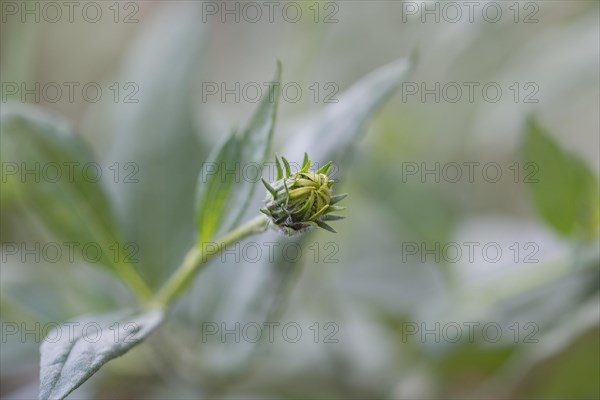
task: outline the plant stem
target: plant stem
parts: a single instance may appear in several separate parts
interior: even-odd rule
[[[153,305],[164,308],[171,304],[184,293],[186,289],[203,266],[207,264],[213,257],[219,254],[229,246],[236,243],[253,234],[264,232],[267,226],[267,218],[261,215],[227,234],[215,243],[219,247],[215,250],[211,251],[204,245],[198,244],[189,250],[180,266],[166,283],[162,287],[151,302]]]
[[[117,268],[118,274],[135,295],[139,302],[143,304],[149,301],[152,295],[152,291],[146,283],[142,278],[137,272],[132,265],[127,263],[124,263]]]

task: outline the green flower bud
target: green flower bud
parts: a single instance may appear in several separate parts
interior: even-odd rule
[[[306,231],[313,226],[320,227],[334,233],[337,232],[325,222],[346,218],[332,213],[346,208],[334,205],[348,195],[346,194],[332,196],[332,187],[334,182],[327,174],[333,162],[328,163],[316,172],[309,171],[311,162],[305,152],[302,169],[292,175],[289,162],[282,156],[283,168],[276,154],[275,158],[277,170],[276,182],[269,183],[262,179],[263,183],[267,189],[266,207],[260,210],[269,217],[272,223],[278,227],[289,236]]]

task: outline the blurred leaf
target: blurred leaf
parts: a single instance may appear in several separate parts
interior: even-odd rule
[[[163,315],[161,311],[154,310],[136,315],[124,312],[82,317],[68,323],[50,332],[40,348],[41,355],[40,370],[40,399],[62,399],[87,380],[107,362],[125,353],[145,339],[162,321]]]
[[[68,173],[62,170],[72,162],[73,170],[79,172],[86,164],[95,162],[92,155],[83,141],[59,121],[24,110],[3,110],[1,118],[2,158],[4,172],[3,179],[8,179],[3,189],[19,195],[54,234],[62,239],[81,243],[98,242],[106,251],[102,253],[101,263],[105,266],[114,266],[109,256],[108,245],[117,238],[116,229],[110,211],[109,203],[100,183],[86,177],[81,173]],[[57,169],[62,175],[56,174],[56,179],[54,173]],[[47,168],[53,172],[42,172]]]
[[[481,344],[471,343],[463,343],[454,347],[451,353],[447,355],[442,359],[438,361],[437,369],[443,377],[445,386],[444,393],[450,393],[458,395],[465,394],[465,389],[475,387],[484,383],[495,373],[504,366],[516,350],[516,346],[498,347],[491,347],[485,348]]]
[[[200,4],[192,2],[170,5],[156,14],[139,33],[128,52],[118,79],[122,84],[132,81],[140,91],[133,97],[140,102],[117,104],[107,110],[105,117],[109,122],[107,130],[114,135],[105,164],[110,165],[118,164],[122,171],[125,165],[134,165],[135,169],[125,171],[123,175],[132,174],[133,183],[115,182],[112,186],[121,223],[128,240],[138,243],[141,270],[155,286],[162,281],[176,265],[172,260],[178,260],[192,244],[194,229],[193,198],[196,178],[206,152],[200,145],[194,128],[192,107],[193,81],[202,50],[203,24],[199,24]]]
[[[204,243],[214,238],[217,233],[227,232],[238,224],[247,209],[260,176],[256,177],[256,181],[251,177],[241,176],[246,166],[253,165],[262,167],[270,151],[275,122],[280,89],[280,84],[270,86],[269,93],[265,95],[248,125],[240,137],[234,133],[220,146],[213,151],[203,166],[198,179],[196,207],[198,226],[198,243]],[[281,66],[279,62],[273,82],[280,83],[281,73]]]
[[[600,373],[600,360],[597,356],[600,352],[600,331],[595,327],[570,341],[569,346],[559,353],[535,366],[535,367],[522,382],[511,397],[516,398],[563,398],[594,399],[600,397],[600,387],[598,383],[598,377]]]
[[[350,183],[356,190],[346,189],[354,193],[363,192],[369,201],[379,200],[382,207],[386,207],[390,223],[401,235],[414,241],[427,243],[433,245],[437,242],[448,240],[457,219],[457,213],[455,205],[435,184],[428,185],[409,182],[398,185],[389,185],[388,182],[401,182],[400,171],[395,171],[386,163],[378,162],[378,155],[376,151],[374,154],[369,154],[363,159],[362,154],[356,165],[356,180]]]
[[[79,172],[86,164],[95,162],[92,155],[83,141],[59,121],[24,110],[10,109],[1,113],[2,160],[4,169],[3,178],[8,179],[3,188],[19,195],[43,221],[52,232],[62,239],[83,242],[98,241],[105,246],[116,237],[116,230],[110,214],[109,204],[100,184],[84,177],[82,173],[66,174],[65,165],[74,164],[73,170]],[[111,260],[105,257],[110,253],[106,252],[101,261],[106,266],[112,266]],[[55,169],[61,171],[63,175],[56,174],[56,180],[54,174]],[[14,168],[15,174],[8,173],[9,167]],[[52,172],[42,172],[53,167]]]
[[[291,160],[301,161],[303,152],[307,151],[313,160],[321,166],[332,159],[334,163],[333,173],[337,179],[339,176],[339,170],[342,166],[342,159],[352,147],[356,145],[359,138],[365,132],[368,122],[400,85],[402,81],[411,71],[414,61],[403,58],[375,70],[354,84],[339,97],[339,102],[330,105],[312,120],[308,125],[295,135],[291,143],[283,153]]]
[[[95,165],[99,168],[86,144],[62,123],[36,113],[31,109],[24,108],[20,111],[9,109],[1,114],[2,162],[5,169],[10,165],[16,169],[16,174],[5,174],[9,191],[17,192],[29,208],[48,228],[56,237],[79,246],[93,244],[99,246],[97,264],[107,267],[118,275],[133,288],[140,297],[148,296],[148,292],[131,265],[115,256],[114,246],[122,244],[115,220],[112,216],[110,204],[102,186],[101,174],[96,176],[84,173],[89,165]]]
[[[597,178],[591,170],[578,158],[564,151],[554,139],[540,127],[534,119],[530,118],[527,122],[523,150],[524,162],[533,163],[539,172],[535,178],[536,182],[530,183],[534,202],[537,209],[546,222],[563,235],[572,236],[584,235],[589,238],[596,236],[600,222],[599,188]]]

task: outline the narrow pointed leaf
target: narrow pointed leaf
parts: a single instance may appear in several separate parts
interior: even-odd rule
[[[333,205],[339,202],[347,197],[349,195],[346,193],[343,194],[335,195],[331,197],[330,202],[331,205]]]
[[[319,174],[327,174],[333,162],[331,161],[330,161],[322,167],[316,172]]]
[[[282,156],[282,160],[285,168],[285,178],[290,177],[291,173],[291,170],[290,165],[288,161],[285,157]]]
[[[311,165],[311,161],[309,158],[307,153],[305,151],[301,172],[303,173],[308,171]]]
[[[278,62],[273,85],[270,85],[268,93],[265,94],[253,116],[240,136],[232,134],[225,143],[212,152],[198,177],[196,203],[196,211],[198,227],[198,242],[202,243],[210,240],[237,226],[247,209],[248,204],[256,187],[256,182],[252,179],[235,179],[248,164],[263,165],[270,151],[274,128],[280,89],[281,66]]]
[[[345,219],[347,217],[343,216],[330,214],[327,214],[323,216],[321,220],[324,221],[332,221]]]
[[[278,198],[277,197],[277,192],[265,179],[261,178],[262,182],[267,190],[270,192],[274,199]]]
[[[225,174],[223,169],[235,171],[235,160],[239,159],[240,149],[239,138],[233,133],[225,142],[215,148],[207,160],[203,165],[198,178],[197,209],[198,233],[198,239],[200,243],[210,241],[215,235],[222,220],[222,215],[227,209],[227,204],[234,185],[236,184],[236,177],[234,173]]]
[[[332,205],[328,208],[327,213],[338,211],[346,210],[347,208],[347,207]]]
[[[275,161],[277,173],[276,176],[276,180],[279,180],[283,178],[283,170],[277,154],[275,156]]]
[[[337,231],[329,225],[326,223],[320,220],[315,220],[314,222],[321,228],[333,233],[337,233]]]

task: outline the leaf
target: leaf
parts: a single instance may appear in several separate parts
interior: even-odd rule
[[[109,204],[100,184],[94,181],[93,176],[87,177],[81,172],[84,166],[95,162],[86,144],[62,122],[24,108],[20,109],[8,108],[1,113],[2,160],[5,171],[12,171],[3,175],[10,190],[20,196],[55,234],[61,238],[74,240],[107,239],[114,237],[115,228],[110,217]],[[74,163],[72,174],[64,167]],[[112,264],[107,260],[106,265]]]
[[[48,333],[40,348],[41,355],[40,370],[40,399],[62,399],[87,380],[107,362],[125,353],[145,339],[161,322],[163,318],[163,312],[156,310],[135,315],[129,312],[124,312],[82,317],[64,324]]]
[[[11,173],[3,174],[8,188],[27,204],[30,208],[56,236],[67,241],[76,241],[80,244],[91,242],[97,243],[103,247],[101,262],[104,266],[114,267],[108,247],[118,236],[107,197],[95,175],[83,172],[86,165],[98,165],[84,142],[63,123],[27,108],[16,109],[8,108],[1,113],[2,163],[7,172],[11,167]]]
[[[538,124],[534,118],[530,118],[527,122],[525,128],[525,138],[522,146],[523,164],[531,162],[538,174],[534,176],[535,181],[529,183],[535,206],[542,217],[547,223],[560,233],[566,236],[584,236],[591,239],[597,235],[600,224],[600,207],[598,179],[593,172],[581,159],[564,151],[554,139]]]
[[[307,151],[313,161],[317,161],[317,165],[322,166],[329,161],[334,161],[336,180],[339,176],[342,159],[365,131],[368,122],[400,85],[402,81],[411,71],[414,61],[414,59],[401,59],[379,68],[366,76],[354,84],[339,97],[339,102],[330,105],[318,115],[304,128],[295,134],[284,154],[295,160],[300,160],[303,152]]]
[[[124,177],[132,177],[133,183],[113,182],[111,189],[115,199],[120,222],[127,239],[139,245],[139,263],[142,272],[154,286],[163,281],[175,265],[172,261],[181,257],[192,243],[195,229],[193,207],[195,182],[202,162],[208,153],[208,149],[201,146],[194,124],[193,95],[193,82],[197,72],[203,46],[203,24],[197,24],[201,14],[200,3],[185,2],[170,5],[160,12],[143,28],[126,53],[126,58],[116,80],[122,84],[133,82],[139,90],[134,96],[138,103],[118,103],[106,110],[98,123],[105,126],[105,130],[113,135],[105,162],[107,166],[118,164]],[[123,92],[132,93],[132,88]]]
[[[243,172],[247,166],[262,167],[269,154],[273,135],[280,89],[281,66],[278,62],[274,81],[278,84],[270,85],[269,93],[265,95],[260,104],[243,133],[239,136],[234,133],[221,145],[212,152],[207,161],[203,166],[199,176],[197,186],[196,207],[198,227],[198,243],[204,243],[209,241],[219,234],[228,231],[237,225],[247,209],[255,188],[261,177],[260,170],[257,177],[247,175]]]
[[[2,146],[1,155],[4,169],[14,167],[10,174],[6,174],[8,191],[16,194],[56,237],[70,243],[73,248],[94,248],[87,253],[92,264],[106,267],[117,274],[141,297],[147,297],[149,292],[132,267],[115,252],[115,245],[120,248],[125,244],[120,238],[117,225],[113,217],[110,203],[102,185],[102,169],[94,159],[86,144],[63,123],[26,107],[15,109],[9,107],[2,112],[0,126]]]

